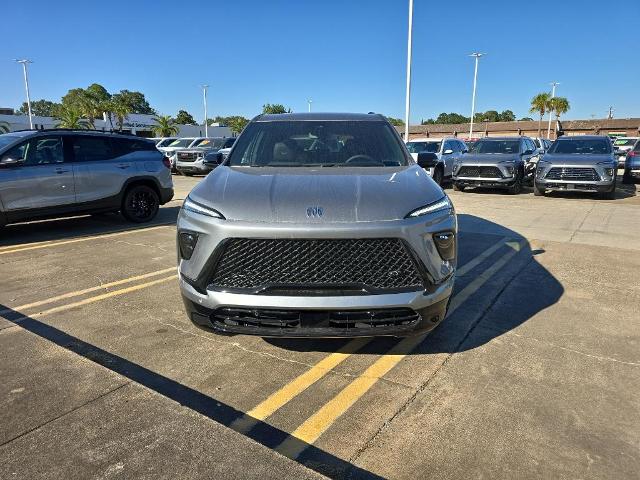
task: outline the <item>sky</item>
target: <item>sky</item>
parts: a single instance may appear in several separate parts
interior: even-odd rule
[[[199,121],[203,120],[202,84],[209,84],[209,117],[233,115],[255,116],[264,103],[281,103],[295,111],[307,111],[307,99],[311,99],[313,111],[374,112],[404,118],[408,9],[407,0],[309,0],[125,1],[9,1],[0,8],[3,13],[3,46],[0,50],[0,107],[19,107],[25,98],[21,66],[13,62],[17,57],[34,60],[29,70],[32,101],[41,98],[57,101],[70,89],[99,83],[113,93],[123,89],[142,91],[158,113],[173,115],[185,108]],[[638,54],[640,23],[640,0],[623,0],[607,5],[593,0],[544,2],[414,0],[414,13],[411,124],[447,111],[470,115],[474,60],[467,55],[475,51],[486,53],[479,64],[476,111],[511,109],[518,118],[528,115],[530,99],[537,93],[550,90],[549,82],[558,81],[557,95],[568,97],[571,107],[567,119],[604,118],[612,105],[615,118],[640,117],[640,65]]]

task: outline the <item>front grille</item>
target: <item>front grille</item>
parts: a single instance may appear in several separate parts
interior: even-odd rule
[[[554,167],[550,169],[545,178],[549,180],[583,181],[599,181],[600,178],[595,169],[591,168],[561,167]]]
[[[177,155],[178,160],[184,162],[194,162],[196,159],[196,153],[184,152],[179,152]]]
[[[463,166],[458,170],[457,176],[461,177],[484,178],[502,178],[501,170],[497,167],[491,166]]]
[[[288,330],[300,328],[330,328],[344,331],[351,329],[369,329],[379,327],[393,327],[414,325],[421,320],[420,314],[408,308],[389,309],[353,310],[331,310],[325,311],[303,310],[254,309],[238,308],[219,308],[212,314],[211,320],[225,326],[257,328],[277,328],[283,330]]]
[[[416,264],[401,239],[376,239],[230,239],[224,245],[210,282],[214,289],[231,289],[266,293],[285,290],[290,294],[334,295],[343,290],[376,293],[392,290],[417,290],[425,286]]]

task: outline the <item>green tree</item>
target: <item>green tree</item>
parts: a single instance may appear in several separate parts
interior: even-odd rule
[[[523,117],[518,120],[519,121],[533,121],[534,119],[530,117]]]
[[[470,118],[457,113],[445,113],[443,112],[436,118],[434,123],[441,124],[451,124],[468,123]]]
[[[403,120],[399,118],[390,117],[386,117],[389,122],[394,126],[404,126],[404,120]]]
[[[245,127],[249,122],[247,118],[240,116],[235,115],[226,117],[218,116],[213,119],[213,122],[228,126],[232,131],[236,135],[240,134]]]
[[[515,121],[516,117],[514,113],[510,110],[505,110],[498,114],[498,121],[502,122],[506,122]]]
[[[152,129],[153,133],[158,137],[167,137],[177,135],[179,130],[174,121],[170,116],[166,115],[161,115],[153,118],[156,124]]]
[[[32,114],[36,116],[44,116],[53,117],[56,109],[61,104],[50,101],[43,99],[39,100],[33,101],[32,100],[31,105]],[[27,102],[23,102],[23,103],[18,112],[24,115],[28,115],[28,107]]]
[[[130,113],[130,105],[124,103],[119,99],[114,97],[110,100],[104,104],[105,112],[109,113],[109,119],[111,123],[113,117],[115,117],[117,126],[119,131],[122,131],[124,123]]]
[[[268,103],[263,105],[263,109],[262,113],[265,114],[276,114],[291,113],[291,109],[289,108],[284,107],[284,105],[280,104],[270,104]]]
[[[113,95],[112,98],[121,103],[129,106],[130,113],[135,114],[139,114],[156,115],[156,111],[151,107],[145,97],[141,92],[125,90],[121,90],[120,92]]]
[[[175,120],[176,123],[182,125],[195,125],[197,124],[195,120],[191,114],[184,110],[179,110]]]
[[[559,120],[560,116],[566,113],[570,109],[570,105],[568,100],[564,97],[555,97],[549,100],[549,105],[550,111],[554,112],[555,116],[556,116],[556,120]]]
[[[77,108],[73,106],[62,106],[56,110],[55,118],[60,122],[56,124],[56,128],[80,129],[84,129],[88,128],[87,122],[82,117],[82,112]]]
[[[530,105],[529,113],[536,113],[539,115],[538,126],[538,137],[542,136],[541,135],[541,123],[543,117],[547,111],[549,103],[550,97],[550,93],[539,93],[532,98]]]

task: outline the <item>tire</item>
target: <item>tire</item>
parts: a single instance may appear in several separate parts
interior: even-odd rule
[[[622,178],[622,183],[625,184],[633,184],[634,182],[634,181],[629,172],[625,170],[625,171]]]
[[[615,199],[616,185],[616,181],[614,180],[612,188],[610,191],[600,193],[598,198],[605,200],[613,200]]]
[[[121,211],[123,216],[128,220],[135,223],[145,223],[150,221],[157,215],[159,208],[159,199],[158,195],[154,189],[146,185],[135,185],[126,190],[123,200]]]
[[[508,194],[512,195],[516,195],[521,193],[523,188],[523,175],[521,171],[518,171],[516,175],[516,179],[513,185],[507,189]]]
[[[534,180],[533,186],[533,190],[534,196],[545,196],[545,190],[543,189],[538,188],[538,187],[535,183],[535,181]]]
[[[455,182],[453,182],[453,190],[455,191],[462,192],[465,190],[465,186],[459,184]]]
[[[443,169],[439,166],[434,169],[433,180],[440,186],[444,185],[443,184]]]

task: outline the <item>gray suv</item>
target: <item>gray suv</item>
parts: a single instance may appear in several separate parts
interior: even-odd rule
[[[534,195],[539,196],[544,195],[547,190],[579,191],[586,192],[596,192],[605,199],[611,199],[615,197],[617,165],[610,139],[605,136],[573,136],[571,137],[561,137],[555,141],[544,156],[538,162],[535,176]]]
[[[537,150],[533,141],[528,137],[486,137],[475,142],[469,153],[461,157],[453,166],[453,182],[454,190],[461,191],[468,187],[485,187],[505,189],[511,194],[517,194],[521,192],[526,178],[526,167],[537,155]]]
[[[148,140],[130,136],[71,130],[28,130],[0,135],[0,226],[10,223],[77,214],[120,211],[127,220],[138,223],[147,222],[154,218],[160,205],[172,200],[173,190],[169,160],[157,150],[154,143]]]
[[[423,171],[438,163],[434,153],[420,153],[415,163],[396,131],[381,114],[304,114],[259,115],[244,129],[226,160],[192,190],[178,214],[177,229],[180,287],[188,315],[195,324],[219,332],[291,337],[402,336],[431,330],[444,319],[453,287],[457,256],[457,219],[448,195]]]
[[[232,137],[225,138],[220,137],[218,138],[209,138],[202,141],[195,147],[176,151],[176,160],[175,167],[178,172],[186,176],[197,174],[205,174],[210,172],[213,168],[204,161],[204,157],[211,152],[216,152],[222,149],[232,147],[236,139]]]

